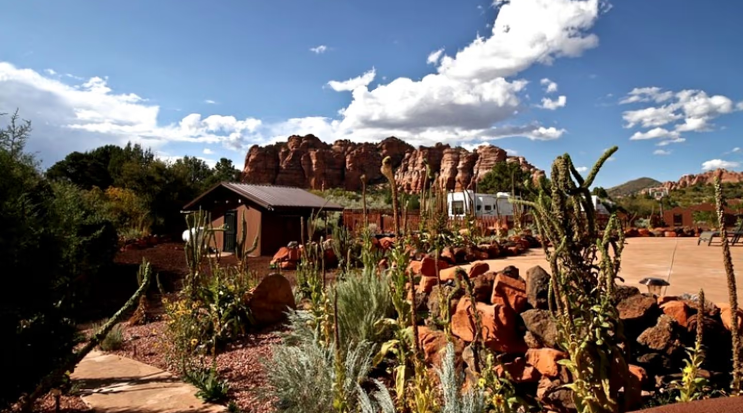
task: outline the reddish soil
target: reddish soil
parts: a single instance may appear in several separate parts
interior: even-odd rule
[[[699,401],[688,403],[678,403],[635,412],[638,413],[718,413],[722,412],[729,413],[743,413],[743,398],[739,397],[724,397]]]

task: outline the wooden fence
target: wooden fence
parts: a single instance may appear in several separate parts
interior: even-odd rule
[[[371,231],[378,234],[394,232],[394,227],[393,214],[391,210],[369,210],[367,213],[367,218]],[[514,226],[513,216],[509,216],[495,217],[485,216],[476,218],[476,224],[483,233],[495,233],[499,225],[512,230]],[[363,227],[364,218],[362,210],[350,210],[348,209],[343,211],[343,225],[351,231],[354,232],[360,231]],[[419,229],[421,217],[419,211],[409,211],[400,217],[400,226],[410,231],[415,231]],[[449,217],[448,222],[449,228],[464,228],[466,225],[465,218],[461,217]],[[529,214],[525,214],[522,221],[522,227],[529,225],[532,221]]]

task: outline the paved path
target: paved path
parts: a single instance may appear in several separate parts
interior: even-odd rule
[[[84,401],[97,413],[214,413],[226,411],[223,406],[204,403],[195,396],[196,388],[175,378],[171,374],[129,358],[93,351],[85,357],[76,368],[71,377],[80,387]]]
[[[726,276],[722,259],[722,250],[719,244],[697,246],[696,238],[628,238],[622,257],[622,269],[619,275],[624,278],[627,285],[636,286],[643,292],[647,292],[646,287],[637,283],[645,277],[656,277],[668,280],[671,284],[666,291],[666,295],[678,295],[688,293],[696,294],[700,288],[704,288],[706,299],[716,303],[728,303],[728,297]],[[549,265],[545,259],[543,251],[539,248],[530,250],[526,255],[487,261],[492,270],[499,270],[508,265],[513,265],[519,268],[521,275],[525,277],[527,269],[539,265],[549,272]],[[734,268],[737,276],[737,286],[739,303],[743,303],[743,245],[739,244],[731,247]]]

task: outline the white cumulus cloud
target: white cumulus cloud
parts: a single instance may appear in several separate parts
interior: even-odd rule
[[[658,155],[663,156],[669,155],[673,152],[669,150],[658,149],[653,152],[654,155]]]
[[[215,153],[210,149],[208,148],[204,148],[203,150],[203,154],[208,155]]]
[[[329,87],[336,91],[352,91],[358,88],[365,87],[369,85],[374,79],[376,75],[375,67],[360,76],[343,81],[338,81],[332,80],[327,83]]]
[[[580,166],[575,168],[577,172],[583,173],[588,171],[589,168],[585,166]]]
[[[203,102],[207,104],[213,104],[211,105],[217,104],[217,102],[211,99],[207,99]]]
[[[545,93],[549,94],[557,92],[558,88],[558,87],[557,83],[547,78],[543,78],[540,82],[541,85],[545,86]]]
[[[545,109],[551,110],[555,110],[566,105],[566,96],[562,95],[554,100],[546,97],[542,99],[541,107]]]
[[[622,116],[626,123],[625,128],[631,128],[638,127],[649,130],[636,132],[630,139],[662,139],[661,144],[666,144],[686,141],[680,134],[688,132],[705,132],[714,130],[714,126],[711,121],[720,116],[732,113],[737,110],[743,110],[741,103],[735,104],[730,98],[720,95],[710,95],[701,90],[665,91],[658,87],[634,88],[619,104],[642,103],[651,103],[646,107],[641,109],[625,111]]]
[[[442,55],[444,51],[443,47],[429,54],[427,58],[427,64],[437,64]]]
[[[318,46],[310,48],[309,50],[314,53],[317,54],[321,54],[325,53],[328,49],[329,48],[325,45],[318,45]]]
[[[720,159],[714,159],[703,162],[702,166],[702,170],[706,171],[720,169],[720,168],[725,169],[731,169],[740,167],[741,163],[732,161],[727,161]]]

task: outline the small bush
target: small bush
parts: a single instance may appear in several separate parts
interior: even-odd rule
[[[309,336],[309,330],[303,317],[294,315],[289,317],[292,331],[285,343],[276,347],[273,352],[273,357],[265,363],[270,389],[265,396],[277,399],[275,406],[278,412],[295,413],[324,413],[335,410],[333,404],[338,391],[342,392],[342,399],[354,404],[357,399],[357,384],[366,378],[371,366],[372,346],[364,342],[350,345],[348,350],[342,352],[342,383],[335,385],[340,378],[336,359],[339,355],[332,346],[325,346],[317,340],[317,336]],[[350,405],[348,411],[354,411],[355,405]]]
[[[101,350],[106,351],[115,351],[120,349],[123,345],[124,339],[123,334],[123,330],[120,324],[114,327],[106,336],[102,341],[100,345]]]
[[[184,379],[189,383],[195,386],[198,390],[196,396],[206,402],[218,403],[227,399],[230,387],[226,380],[220,379],[215,365],[210,368],[198,367],[186,370],[184,373]]]
[[[338,296],[338,320],[341,343],[366,341],[374,343],[379,343],[385,339],[384,332],[379,330],[378,323],[382,319],[392,317],[395,313],[388,284],[383,279],[366,271],[364,274],[353,276],[337,284],[335,291]]]

